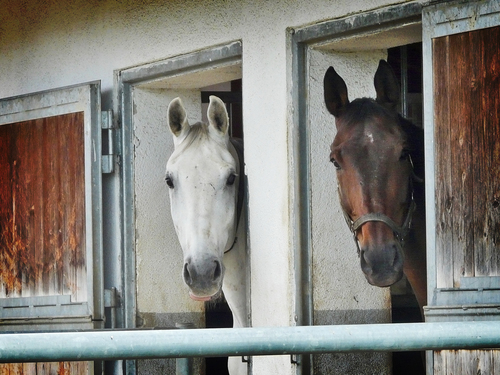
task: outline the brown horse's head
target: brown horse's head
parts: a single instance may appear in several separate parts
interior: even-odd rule
[[[331,146],[330,158],[337,171],[339,197],[342,209],[358,246],[362,270],[370,284],[378,286],[388,286],[398,281],[403,275],[404,254],[402,244],[410,225],[412,212],[414,207],[412,182],[413,170],[411,158],[412,146],[409,142],[407,130],[408,122],[397,113],[396,108],[399,101],[399,86],[392,70],[388,64],[381,60],[375,76],[376,100],[365,98],[349,101],[345,82],[331,66],[327,71],[324,78],[324,94],[326,106],[329,112],[335,116],[337,134]]]

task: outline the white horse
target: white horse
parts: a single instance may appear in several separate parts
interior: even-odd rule
[[[168,123],[174,139],[174,151],[167,162],[166,181],[169,188],[172,218],[179,241],[183,251],[184,261],[182,276],[189,289],[190,298],[199,301],[207,301],[217,298],[222,290],[233,315],[234,327],[247,327],[246,286],[246,229],[243,199],[244,191],[241,144],[228,136],[228,115],[224,104],[217,96],[211,96],[207,114],[209,125],[199,122],[193,125],[189,125],[184,107],[180,98],[172,100],[168,108]],[[230,375],[247,374],[247,366],[240,357],[230,357],[228,361]]]

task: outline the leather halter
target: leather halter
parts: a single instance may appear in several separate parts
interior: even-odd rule
[[[382,222],[391,228],[395,236],[401,247],[404,247],[404,239],[409,232],[411,225],[412,215],[416,207],[416,204],[412,195],[410,206],[405,220],[402,226],[397,225],[393,220],[384,214],[380,213],[368,213],[358,218],[354,222],[342,207],[342,211],[347,224],[350,230],[353,234],[354,240],[356,244],[359,256],[361,251],[359,245],[357,238],[357,231],[362,225],[368,222]]]
[[[382,213],[368,213],[360,217],[354,221],[352,219],[342,206],[341,207],[344,217],[349,228],[352,233],[357,247],[358,255],[360,255],[361,251],[357,237],[357,232],[364,223],[371,222],[382,222],[391,228],[396,239],[403,249],[404,244],[404,240],[410,231],[413,212],[415,211],[416,205],[413,194],[413,180],[420,181],[424,181],[415,174],[413,162],[410,155],[409,159],[412,169],[412,173],[410,177],[409,184],[411,195],[411,199],[407,214],[403,224],[400,226],[393,221],[390,217]]]
[[[237,139],[230,138],[230,140],[235,149],[238,156],[239,164],[239,180],[238,189],[237,206],[236,221],[237,219],[235,230],[235,237],[233,242],[229,249],[225,250],[224,253],[225,254],[232,250],[236,243],[238,239],[236,234],[238,230],[240,220],[242,212],[245,194],[244,171],[243,151],[241,143]]]

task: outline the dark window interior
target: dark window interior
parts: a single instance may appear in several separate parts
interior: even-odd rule
[[[399,80],[402,90],[401,98],[406,100],[405,105],[401,105],[400,111],[402,115],[417,125],[422,126],[422,42],[393,48],[388,50],[388,63],[390,64]],[[392,323],[400,323],[419,322],[423,321],[418,304],[409,284],[407,280],[405,278],[391,289],[392,315]],[[393,352],[393,375],[421,375],[425,374],[425,357],[424,352],[414,351],[416,352]]]

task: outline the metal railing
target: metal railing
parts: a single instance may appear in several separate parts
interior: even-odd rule
[[[500,348],[500,321],[478,321],[470,322],[417,323],[357,325],[308,326],[255,328],[191,329],[159,330],[110,330],[75,332],[25,333],[5,333],[0,335],[0,362],[6,363],[19,362],[67,361],[136,359],[258,355],[273,355],[338,352],[371,351],[400,351],[456,349]]]

